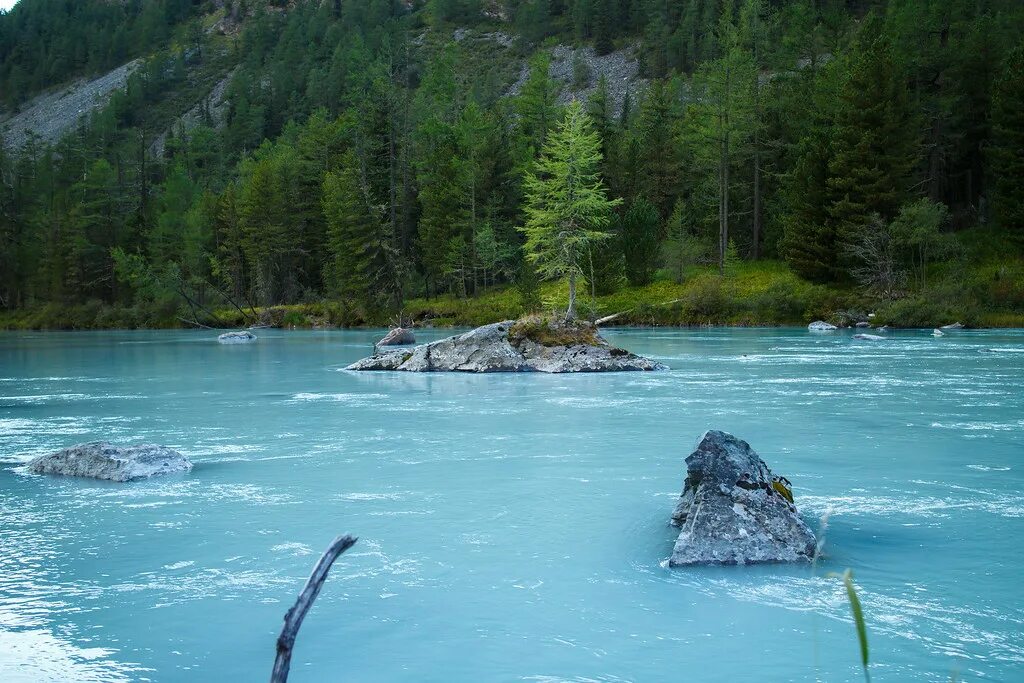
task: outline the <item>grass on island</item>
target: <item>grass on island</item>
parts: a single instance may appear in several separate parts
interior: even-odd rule
[[[601,343],[596,327],[587,322],[578,321],[566,323],[561,318],[542,314],[533,314],[521,317],[514,323],[509,332],[509,339],[514,344],[518,344],[522,341],[527,339],[542,346],[552,347],[557,346],[572,346],[576,345],[597,346]]]

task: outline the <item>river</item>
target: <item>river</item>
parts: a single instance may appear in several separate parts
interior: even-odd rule
[[[875,681],[1024,681],[1024,553],[1024,331],[892,332],[880,343],[797,329],[636,330],[609,331],[611,341],[670,365],[670,372],[573,376],[352,373],[341,368],[367,353],[381,331],[262,331],[253,345],[222,346],[209,331],[0,333],[0,681],[255,681],[268,679],[282,618],[322,550],[340,532],[359,536],[359,544],[339,559],[298,637],[291,681],[861,681],[857,639],[842,584],[827,574],[852,568],[863,601]],[[775,471],[791,479],[798,508],[815,530],[825,525],[825,556],[818,565],[667,569],[675,531],[666,524],[685,476],[684,458],[709,427],[746,438]],[[29,458],[73,443],[98,440],[164,443],[189,455],[197,465],[190,475],[123,484],[29,475],[22,466]],[[424,330],[422,341],[448,333]]]

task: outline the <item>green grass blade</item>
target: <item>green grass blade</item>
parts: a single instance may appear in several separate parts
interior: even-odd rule
[[[843,574],[842,577],[846,590],[856,628],[860,646],[862,664],[864,671],[866,680],[870,682],[870,676],[868,672],[869,658],[869,649],[865,622],[860,601],[856,591],[851,570],[847,569]]]

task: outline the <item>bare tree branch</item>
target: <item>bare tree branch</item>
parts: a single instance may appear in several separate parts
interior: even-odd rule
[[[271,677],[270,683],[286,683],[289,674],[291,655],[299,629],[305,617],[319,593],[333,563],[343,553],[354,545],[358,539],[350,535],[336,537],[320,558],[295,603],[286,613],[282,630],[277,640],[277,653]]]

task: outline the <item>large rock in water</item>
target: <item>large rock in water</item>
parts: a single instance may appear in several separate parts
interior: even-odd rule
[[[28,466],[30,471],[41,474],[53,474],[93,478],[121,482],[133,481],[159,475],[191,471],[193,465],[187,457],[167,447],[149,444],[121,447],[105,442],[94,442],[76,445],[48,455],[40,456],[31,461]]]
[[[709,564],[739,564],[806,561],[813,559],[816,546],[815,535],[798,515],[788,484],[783,478],[775,476],[748,443],[722,431],[708,431],[701,437],[694,452],[686,458],[687,476],[683,491],[672,518],[672,523],[681,528],[669,561],[670,566]]]
[[[667,369],[664,365],[611,346],[594,331],[587,343],[557,344],[545,344],[526,337],[510,336],[516,321],[505,321],[480,327],[465,333],[408,349],[382,351],[350,365],[347,369],[364,371],[393,370],[416,372],[444,371],[467,372],[524,372],[535,371],[551,373],[618,371],[644,371]]]

